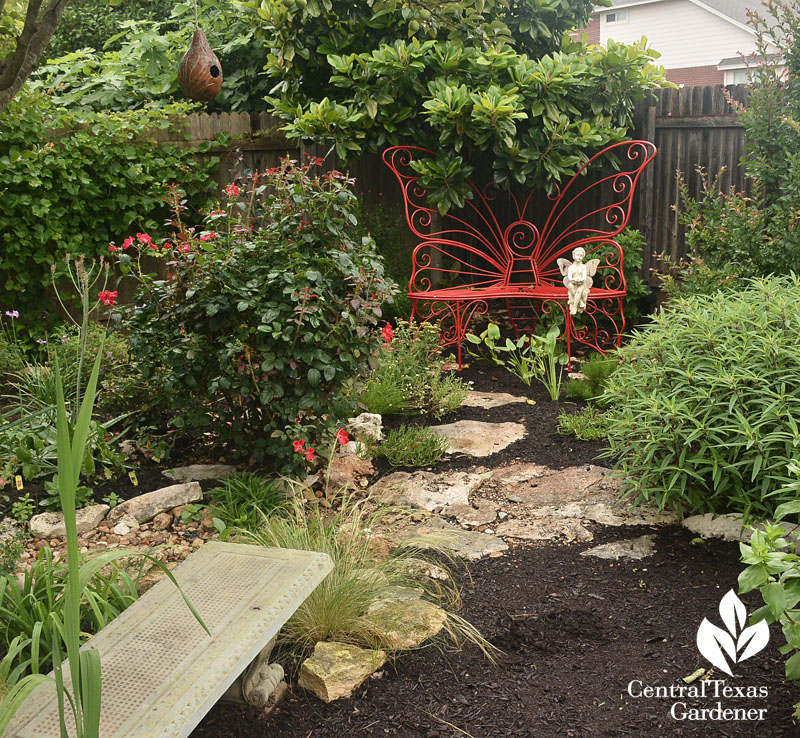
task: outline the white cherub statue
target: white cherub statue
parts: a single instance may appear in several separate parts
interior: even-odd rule
[[[561,273],[564,277],[563,281],[568,291],[568,299],[570,314],[575,315],[581,313],[585,310],[590,290],[593,283],[592,279],[600,263],[600,259],[593,259],[586,263],[582,263],[586,253],[581,246],[572,251],[573,262],[563,258],[556,259]]]

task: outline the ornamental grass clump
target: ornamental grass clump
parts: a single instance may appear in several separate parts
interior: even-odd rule
[[[800,445],[800,277],[793,275],[753,280],[742,290],[678,299],[619,352],[623,363],[609,379],[605,395],[608,399],[609,455],[618,458],[616,469],[626,485],[626,494],[636,502],[653,501],[661,508],[673,508],[682,514],[736,512],[755,517],[772,516],[777,506],[792,498],[786,487],[788,463],[797,458]]]

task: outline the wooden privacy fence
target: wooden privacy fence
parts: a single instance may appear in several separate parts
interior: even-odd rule
[[[748,192],[749,186],[740,163],[745,151],[744,132],[723,88],[716,86],[656,90],[653,96],[639,102],[636,108],[632,137],[654,141],[660,153],[643,175],[630,225],[643,231],[648,244],[643,266],[645,276],[653,264],[652,253],[667,253],[674,261],[685,255],[684,233],[678,219],[679,198],[677,172],[682,172],[692,195],[698,196],[702,190],[701,181],[695,170],[700,165],[712,180],[724,168],[718,185],[723,190],[732,186]],[[158,132],[158,140],[189,147],[209,141],[213,145],[205,155],[221,155],[221,163],[216,176],[220,190],[238,174],[250,170],[262,170],[277,166],[282,155],[302,160],[306,156],[325,156],[324,147],[299,145],[286,139],[280,131],[281,120],[266,113],[224,113],[220,114],[191,114],[168,129]],[[379,205],[384,210],[402,213],[402,202],[397,184],[378,156],[364,155],[347,167],[357,183],[356,188],[369,208]],[[727,88],[732,100],[747,103],[746,85]],[[225,146],[215,142],[220,133],[228,134],[232,139]],[[397,245],[401,249],[410,246],[410,240]]]

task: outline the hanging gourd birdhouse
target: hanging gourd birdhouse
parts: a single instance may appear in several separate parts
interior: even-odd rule
[[[191,99],[203,102],[211,101],[221,90],[223,78],[220,62],[210,47],[203,30],[196,28],[191,45],[181,60],[178,71],[178,80],[182,93]]]

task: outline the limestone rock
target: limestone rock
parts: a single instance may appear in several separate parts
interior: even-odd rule
[[[379,650],[369,650],[338,642],[318,642],[312,656],[302,663],[298,682],[299,686],[312,692],[318,697],[328,703],[343,697],[350,697],[355,689],[362,684],[367,677],[382,666],[386,660],[386,652]]]
[[[581,556],[590,556],[605,559],[627,559],[636,560],[645,558],[655,553],[654,539],[655,535],[646,535],[635,538],[625,539],[604,544],[597,546],[582,552]]]
[[[562,538],[567,541],[582,540],[589,541],[593,539],[593,534],[583,526],[579,518],[554,518],[545,517],[536,519],[524,520],[506,520],[498,525],[495,532],[499,536],[517,539],[533,541],[550,540],[558,538]]]
[[[170,512],[162,512],[154,516],[153,521],[153,529],[159,531],[167,530],[172,525],[173,517]]]
[[[441,631],[447,620],[447,613],[440,607],[426,600],[397,600],[384,603],[370,612],[368,618],[384,648],[405,650],[418,647]]]
[[[424,594],[424,590],[420,587],[413,587],[393,586],[385,589],[377,600],[373,601],[367,609],[367,615],[389,604],[399,601],[419,601]]]
[[[513,486],[527,483],[545,476],[553,471],[546,466],[530,463],[520,463],[506,466],[495,469],[492,476],[492,480],[499,485],[505,487]]]
[[[198,482],[194,481],[183,484],[178,484],[159,489],[136,497],[121,503],[108,513],[108,519],[115,524],[128,514],[139,523],[147,522],[160,513],[182,505],[202,499],[202,490]]]
[[[0,542],[12,538],[17,535],[23,533],[23,526],[13,518],[5,516],[0,521]]]
[[[470,407],[475,407],[485,409],[491,409],[515,403],[526,403],[527,401],[525,397],[511,395],[507,393],[485,392],[481,392],[472,390],[468,394],[462,405]]]
[[[513,494],[522,500],[523,504],[536,506],[549,505],[558,505],[584,498],[594,493],[601,484],[605,482],[609,470],[595,465],[588,465],[571,467],[558,471],[541,468],[541,471],[531,466],[527,469],[516,474],[494,474],[495,480],[504,485],[508,491],[509,480],[513,480]]]
[[[431,472],[419,471],[414,473],[402,472],[394,472],[384,477],[370,489],[384,501],[402,505],[406,505],[432,511],[440,507],[457,504],[468,505],[469,495],[482,484],[481,475],[464,472],[456,472],[448,474],[435,474]]]
[[[492,423],[470,420],[462,420],[451,424],[431,426],[432,431],[447,439],[450,453],[463,453],[477,457],[488,456],[503,450],[513,443],[523,438],[526,434],[525,426],[515,422]]]
[[[498,537],[479,532],[462,530],[439,518],[433,518],[422,525],[415,528],[408,529],[395,536],[395,540],[405,546],[433,551],[448,551],[459,557],[472,561],[478,560],[494,553],[506,551],[509,546]]]
[[[328,473],[327,481],[328,489],[332,492],[348,489],[352,490],[361,486],[360,481],[374,475],[374,469],[370,461],[350,453],[338,453],[333,456]]]
[[[406,558],[402,562],[409,574],[426,576],[428,578],[440,581],[449,581],[451,578],[449,573],[441,567],[425,560],[416,558]]]
[[[382,426],[382,418],[380,414],[374,414],[365,412],[354,418],[349,419],[346,428],[347,432],[357,441],[366,441],[379,442],[383,439]]]
[[[33,535],[41,538],[62,537],[66,536],[66,531],[64,523],[64,515],[60,512],[47,512],[33,516],[29,522],[29,530]],[[103,519],[110,508],[105,504],[97,504],[78,509],[76,515],[77,531],[78,535],[92,531]]]
[[[232,475],[236,470],[235,466],[224,464],[193,464],[187,466],[179,467],[164,471],[163,475],[176,482],[184,483],[223,479]]]
[[[477,527],[493,523],[497,517],[497,513],[494,504],[486,502],[479,502],[474,505],[465,505],[461,504],[451,505],[443,510],[442,514],[449,517],[454,517],[461,525],[469,527]]]

